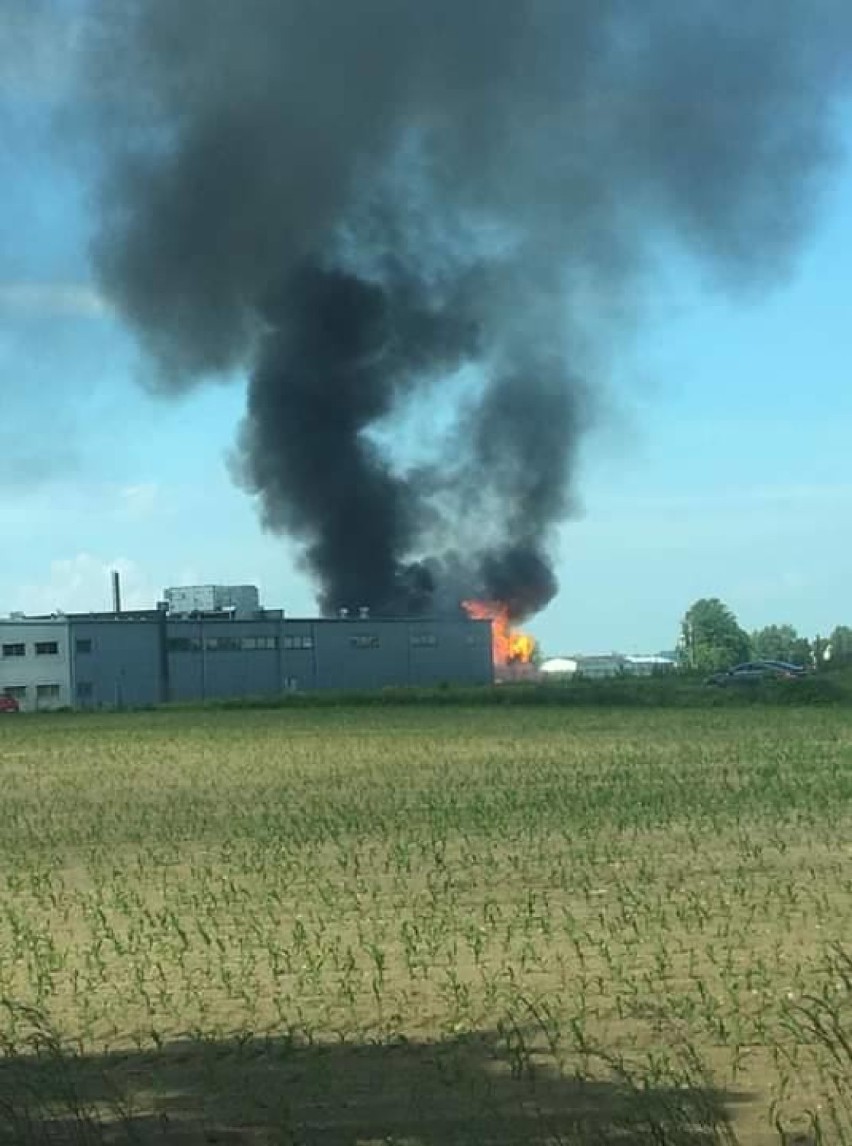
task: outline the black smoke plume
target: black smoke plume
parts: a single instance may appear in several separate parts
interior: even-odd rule
[[[832,102],[847,74],[852,7],[843,0],[236,0],[92,0],[85,80],[103,148],[94,259],[102,287],[138,335],[166,391],[243,369],[250,375],[247,415],[238,437],[239,479],[257,496],[265,526],[298,539],[326,610],[365,605],[384,613],[453,609],[467,595],[500,599],[517,619],[544,607],[558,588],[548,555],[555,527],[569,514],[579,440],[591,419],[601,343],[619,334],[615,317],[633,309],[661,251],[679,247],[705,260],[725,285],[748,284],[784,271],[810,216],[830,149]]]

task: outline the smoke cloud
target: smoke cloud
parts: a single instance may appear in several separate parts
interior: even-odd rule
[[[544,607],[558,588],[548,555],[556,526],[571,512],[578,444],[594,416],[594,356],[603,314],[636,302],[660,252],[677,245],[706,261],[725,285],[750,284],[783,272],[810,220],[831,148],[832,102],[847,77],[852,13],[846,0],[644,0],[150,0],[99,0],[91,12],[85,71],[103,148],[94,259],[101,288],[136,332],[164,391],[181,390],[218,374],[247,372],[247,414],[237,438],[239,480],[256,496],[265,526],[298,539],[325,611],[366,605],[383,614],[451,609],[470,594],[502,600],[517,619]]]

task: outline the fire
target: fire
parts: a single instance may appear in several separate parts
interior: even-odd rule
[[[521,631],[512,629],[506,606],[499,602],[472,600],[462,602],[462,607],[470,618],[480,620],[487,619],[492,621],[493,662],[498,666],[520,663],[527,664],[531,661],[536,645],[535,639],[530,635]]]

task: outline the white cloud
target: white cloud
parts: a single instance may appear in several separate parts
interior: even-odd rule
[[[121,556],[108,560],[86,553],[79,553],[73,557],[52,561],[48,579],[42,583],[21,586],[10,608],[36,614],[62,612],[107,611],[112,607],[110,574],[115,569],[121,576],[122,607],[130,609],[153,608],[158,596],[136,563]]]
[[[134,521],[155,516],[159,507],[160,489],[156,482],[147,482],[123,487],[119,489],[120,514],[124,519]]]
[[[0,282],[0,313],[9,312],[26,315],[76,316],[97,317],[108,313],[108,306],[103,298],[91,285],[80,282]]]

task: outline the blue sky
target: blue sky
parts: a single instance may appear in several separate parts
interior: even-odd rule
[[[689,266],[664,264],[647,281],[646,318],[614,351],[606,416],[584,444],[576,487],[582,514],[562,527],[556,548],[560,595],[530,626],[548,652],[653,651],[674,646],[680,616],[697,596],[722,596],[747,628],[789,621],[809,636],[852,621],[848,587],[852,582],[852,466],[849,447],[852,407],[847,349],[852,321],[852,165],[846,160],[830,176],[813,232],[786,280],[738,299],[711,290]],[[135,345],[93,290],[85,253],[90,213],[85,189],[50,134],[51,113],[64,94],[61,61],[45,48],[29,69],[0,58],[0,396],[0,612],[106,607],[109,597],[108,570],[121,568],[129,605],[151,605],[165,585],[189,581],[256,582],[265,602],[298,614],[314,612],[312,587],[297,568],[297,552],[287,541],[262,533],[251,498],[233,485],[226,462],[244,401],[242,384],[215,384],[174,401],[146,393]],[[840,125],[852,153],[852,117]]]

